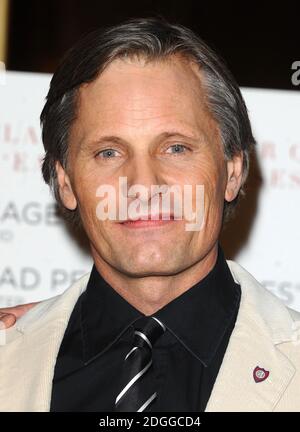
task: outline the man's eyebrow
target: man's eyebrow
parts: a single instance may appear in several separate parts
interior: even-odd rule
[[[118,144],[123,143],[126,141],[120,137],[112,135],[107,135],[109,136],[105,136],[99,137],[99,138],[92,141],[91,140],[91,144],[99,144],[107,142],[115,143]]]
[[[158,135],[157,139],[166,139],[176,137],[178,137],[186,139],[186,138],[191,139],[196,139],[200,137],[194,133],[188,132],[180,133],[182,132],[176,131],[167,131]]]
[[[106,135],[108,136],[103,136],[92,140],[88,140],[82,139],[79,145],[79,146],[81,149],[86,148],[92,148],[97,145],[105,143],[110,143],[121,144],[127,141],[125,141],[125,140],[120,137],[112,135]]]
[[[193,133],[184,133],[177,131],[166,131],[161,133],[153,139],[155,140],[153,141],[161,141],[165,139],[172,138],[178,138],[195,140],[200,138],[199,134],[197,135]],[[98,138],[87,143],[88,147],[90,145],[98,145],[104,143],[108,143],[123,144],[127,142],[126,140],[118,136],[112,135],[107,135]]]

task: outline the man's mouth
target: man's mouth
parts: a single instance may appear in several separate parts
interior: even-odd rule
[[[173,214],[159,214],[157,215],[149,215],[142,217],[141,217],[134,219],[127,219],[126,221],[120,222],[121,225],[125,227],[132,228],[149,228],[165,226],[167,224],[173,223],[175,222]]]

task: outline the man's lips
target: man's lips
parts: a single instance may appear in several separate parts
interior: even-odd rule
[[[165,216],[164,215],[165,219],[164,220],[162,215],[152,216],[148,216],[148,219],[143,219],[141,218],[133,220],[129,219],[120,223],[122,226],[130,228],[142,228],[159,227],[174,222],[174,217],[172,214]]]

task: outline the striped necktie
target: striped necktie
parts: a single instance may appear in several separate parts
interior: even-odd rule
[[[152,347],[160,336],[165,332],[166,328],[164,324],[154,316],[143,316],[132,324],[134,328],[133,346],[125,356],[121,380],[121,390],[117,396],[115,402],[115,412],[143,412],[157,397],[157,391],[155,391],[155,385],[152,379],[146,390],[145,387],[145,380],[152,364]]]

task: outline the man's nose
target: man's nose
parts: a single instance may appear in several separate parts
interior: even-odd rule
[[[147,191],[149,198],[153,194],[152,187],[156,185],[160,186],[164,184],[159,165],[157,161],[153,161],[151,158],[146,156],[142,158],[134,158],[129,165],[126,170],[127,182],[128,189],[133,186],[137,185],[141,185]],[[139,197],[139,193],[137,193],[136,196],[142,199],[144,197]]]

